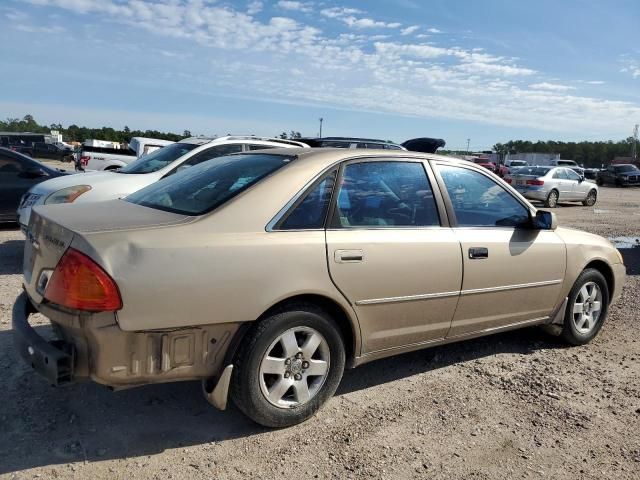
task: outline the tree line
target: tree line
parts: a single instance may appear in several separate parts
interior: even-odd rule
[[[508,153],[559,153],[561,158],[573,160],[588,167],[598,167],[603,164],[607,164],[616,157],[623,156],[630,156],[633,148],[633,136],[621,141],[598,141],[566,142],[549,140],[533,142],[524,140],[514,140],[504,143],[496,143],[493,148],[495,152],[504,155]],[[141,136],[176,141],[193,135],[189,130],[185,130],[180,134],[155,130],[131,130],[126,125],[121,131],[110,127],[90,128],[73,124],[65,127],[61,124],[40,125],[32,115],[25,115],[22,119],[14,118],[8,118],[4,121],[0,121],[0,131],[21,132],[48,133],[52,130],[57,130],[62,134],[65,141],[76,141],[81,142],[87,139],[94,139],[112,141],[123,143],[129,142],[132,137]],[[294,139],[301,138],[301,133],[293,130],[288,134],[283,132],[277,137]]]
[[[522,140],[516,140],[503,143],[498,143],[494,145],[494,151],[502,155],[509,153],[560,153],[560,158],[573,160],[587,167],[597,167],[608,164],[616,157],[630,157],[633,151],[634,137],[629,137],[627,139],[615,142],[610,140],[608,141],[598,141],[564,142],[551,140],[534,142]]]

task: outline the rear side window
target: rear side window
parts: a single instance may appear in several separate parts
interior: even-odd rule
[[[292,161],[296,157],[264,154],[243,154],[217,158],[192,167],[168,177],[126,197],[129,202],[157,209],[185,215],[196,216],[205,214],[218,207]]]
[[[553,178],[556,179],[568,179],[565,169],[557,169],[553,174]]]
[[[327,176],[314,186],[291,211],[280,224],[276,229],[283,230],[318,229],[323,228],[332,193],[333,187],[335,182],[336,172],[334,171]]]
[[[375,162],[352,163],[345,166],[340,187],[337,194],[337,201],[333,223],[333,227],[409,227],[436,226],[440,224],[435,201],[423,164],[414,162],[379,161]]]
[[[229,144],[227,145],[221,145],[213,147],[193,156],[180,165],[178,169],[190,166],[194,166],[208,160],[222,156],[242,152],[242,144]]]
[[[256,150],[260,150],[276,148],[275,146],[269,145],[249,144],[247,146],[247,150],[251,151]]]

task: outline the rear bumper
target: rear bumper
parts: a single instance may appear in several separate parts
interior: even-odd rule
[[[16,300],[13,308],[12,321],[14,340],[18,353],[28,365],[51,384],[58,386],[89,378],[98,383],[116,388],[124,388],[147,384],[218,377],[222,372],[226,351],[240,324],[230,323],[197,326],[164,330],[130,331],[121,330],[112,312],[93,314],[73,314],[59,311],[46,304],[35,306],[24,291]],[[50,319],[59,340],[47,341],[29,323],[29,315],[40,312]]]
[[[626,268],[624,264],[621,263],[612,265],[612,269],[614,274],[614,290],[611,301],[612,303],[616,301],[621,297],[624,284],[626,280]]]
[[[29,315],[36,312],[24,291],[17,299],[14,305],[12,313],[12,324],[15,347],[22,359],[51,384],[57,386],[73,383],[74,378],[75,350],[73,345],[62,340],[48,341],[39,335],[33,327],[28,322]]]
[[[535,187],[529,188],[517,188],[516,186],[516,190],[527,199],[534,200],[545,201],[548,195],[548,192],[540,187],[536,188]]]

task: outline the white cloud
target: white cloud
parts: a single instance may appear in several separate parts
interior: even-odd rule
[[[58,26],[39,26],[27,24],[18,24],[13,26],[14,29],[30,33],[58,34],[63,33],[66,31],[64,27]]]
[[[571,90],[575,90],[575,87],[545,82],[538,83],[529,85],[530,88],[536,90],[543,90],[561,92],[565,92]]]
[[[277,2],[277,6],[283,9],[293,11],[297,11],[307,13],[311,12],[313,10],[312,3],[289,0],[281,0]]]
[[[263,9],[263,2],[261,1],[256,0],[251,2],[247,5],[247,13],[250,15],[254,15],[261,12]]]
[[[606,83],[605,81],[597,80],[594,80],[590,81],[586,81],[587,84],[594,85],[602,85]]]
[[[165,42],[176,41],[175,51],[190,51],[203,61],[183,64],[181,69],[167,72],[165,78],[149,72],[149,78],[136,78],[157,88],[178,89],[203,95],[220,94],[309,106],[319,106],[411,116],[418,118],[441,118],[556,131],[605,134],[627,128],[628,118],[640,118],[640,106],[634,103],[576,95],[570,87],[557,84],[521,61],[477,48],[456,47],[444,36],[437,42],[423,43],[396,36],[392,42],[369,34],[370,28],[400,28],[400,24],[380,22],[355,9],[335,7],[321,10],[320,15],[355,29],[333,33],[322,32],[316,18],[303,21],[281,16],[258,19],[225,3],[214,3],[203,0],[139,0],[123,3],[119,0],[25,0],[91,16],[93,22],[107,22],[110,28],[146,29],[145,35],[129,42],[142,51],[158,49],[158,36],[171,37]],[[639,64],[627,61],[623,65],[627,72],[640,77]],[[536,83],[528,79],[534,74]]]
[[[442,33],[442,31],[436,28],[430,28],[427,30],[429,33],[436,34]]]
[[[408,35],[409,35],[417,31],[420,27],[416,25],[414,25],[405,28],[401,30],[401,35],[405,36]]]
[[[355,14],[360,14],[365,13],[360,10],[352,8],[335,7],[320,10],[321,15],[344,22],[349,27],[358,29],[379,28],[398,28],[402,26],[402,24],[398,22],[393,22],[389,23],[375,20],[371,18],[363,17],[356,17]]]

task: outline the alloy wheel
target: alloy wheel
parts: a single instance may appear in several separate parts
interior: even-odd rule
[[[266,350],[260,365],[259,378],[261,391],[266,399],[275,406],[281,408],[293,408],[308,402],[320,391],[328,376],[330,364],[330,353],[329,346],[325,338],[315,329],[300,326],[289,329],[277,337]]]
[[[573,322],[577,332],[583,335],[589,334],[597,324],[602,310],[602,293],[600,288],[596,282],[586,282],[579,291],[574,303],[572,313]]]

